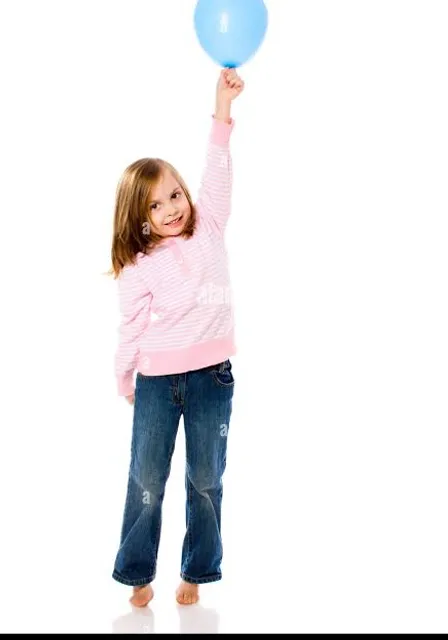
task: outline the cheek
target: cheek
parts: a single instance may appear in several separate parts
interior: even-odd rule
[[[150,218],[152,222],[152,223],[155,227],[159,227],[162,223],[164,218],[163,212],[161,208],[160,208],[156,211],[151,212]]]
[[[190,206],[188,201],[185,197],[185,199],[183,199],[181,205],[181,209],[183,213],[188,213],[190,210]]]

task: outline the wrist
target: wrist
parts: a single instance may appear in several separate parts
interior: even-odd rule
[[[231,101],[223,100],[217,100],[215,110],[215,119],[220,120],[230,123],[231,117]]]

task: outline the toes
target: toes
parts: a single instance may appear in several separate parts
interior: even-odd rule
[[[153,594],[152,590],[149,586],[139,587],[134,589],[134,593],[130,599],[130,601],[134,606],[139,607],[144,607],[151,601]]]
[[[186,592],[179,592],[177,596],[177,600],[179,604],[190,604],[190,595]]]
[[[199,601],[199,597],[198,590],[193,587],[181,585],[176,592],[176,599],[179,604],[189,605],[194,604]]]

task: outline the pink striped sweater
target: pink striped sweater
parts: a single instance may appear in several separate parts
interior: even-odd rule
[[[231,209],[232,175],[232,162],[229,144],[235,120],[228,123],[212,118],[202,181],[195,204],[197,212],[197,229],[191,238],[173,237],[166,240],[149,255],[139,253],[135,265],[126,265],[117,279],[121,319],[118,332],[119,338],[115,359],[115,372],[119,396],[132,395],[135,387],[134,375],[136,370],[145,375],[161,375],[181,373],[219,363],[236,353],[234,334],[232,298],[224,233]]]

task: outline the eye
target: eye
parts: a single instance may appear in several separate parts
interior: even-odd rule
[[[151,210],[153,210],[159,205],[156,203],[152,203],[150,207]]]
[[[174,193],[172,197],[174,198],[176,197],[180,197],[181,195],[181,193],[179,192],[175,192],[177,193]]]

